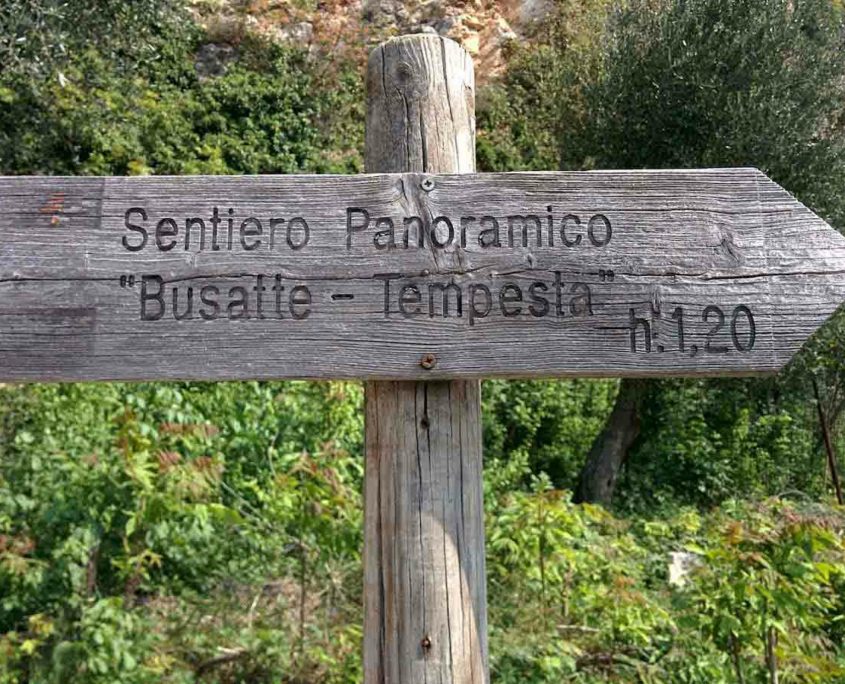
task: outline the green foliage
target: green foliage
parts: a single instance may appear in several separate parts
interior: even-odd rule
[[[705,547],[686,545],[702,555],[691,587],[675,598],[682,612],[679,626],[693,629],[709,640],[723,653],[728,654],[737,681],[766,681],[768,666],[765,656],[767,644],[775,650],[778,670],[783,681],[830,682],[845,676],[845,662],[840,651],[841,641],[834,641],[841,633],[841,588],[845,570],[843,563],[842,514],[820,507],[809,506],[802,509],[782,501],[772,500],[759,505],[729,504],[709,521]]]
[[[538,480],[534,493],[511,492],[498,499],[488,520],[488,563],[491,597],[491,652],[495,682],[629,682],[703,684],[768,681],[767,643],[772,646],[781,682],[833,682],[845,677],[845,654],[842,650],[842,585],[845,575],[842,512],[819,506],[800,506],[777,499],[747,504],[729,502],[705,518],[688,508],[667,519],[617,520],[598,507],[569,505],[566,496]],[[668,585],[666,574],[670,550],[696,553],[692,570],[680,585]]]
[[[490,587],[504,601],[492,603],[491,614],[494,666],[503,681],[560,681],[565,677],[577,676],[583,682],[593,668],[601,670],[605,651],[623,651],[658,646],[669,638],[670,619],[667,609],[643,593],[647,557],[632,537],[624,532],[624,526],[599,507],[573,507],[560,491],[549,490],[540,479],[534,493],[513,492],[502,500],[489,533]]]
[[[0,683],[65,682],[96,684],[116,682],[344,682],[361,680],[361,387],[355,383],[134,384],[3,387],[0,414]],[[766,642],[776,634],[781,681],[837,681],[845,664],[842,617],[845,576],[842,511],[775,499],[758,503],[727,503],[707,516],[685,508],[666,518],[617,518],[597,507],[574,505],[544,477],[530,477],[529,449],[518,449],[503,459],[488,459],[485,476],[492,667],[495,682],[624,681],[717,684],[734,682],[737,656],[747,681],[763,681]],[[672,588],[665,577],[669,551],[695,552],[700,560],[685,585]],[[500,396],[493,390],[484,401],[493,408]]]
[[[843,22],[842,10],[826,0],[753,0],[745,3],[728,0],[666,0],[658,4],[636,1],[617,12],[607,44],[602,77],[584,90],[592,117],[583,132],[576,156],[599,167],[673,167],[739,165],[757,166],[839,227],[845,224],[841,179],[845,176],[845,137],[841,134],[845,109],[845,54],[841,49]],[[797,489],[817,496],[826,486],[817,418],[808,408],[813,399],[806,374],[798,380],[810,357],[827,370],[824,387],[830,395],[841,382],[842,317],[830,324],[805,358],[781,381],[663,383],[652,387],[643,424],[644,438],[629,463],[627,499],[650,505],[643,492],[673,490],[674,500],[708,503],[732,496]],[[833,420],[842,413],[831,408]]]
[[[652,388],[643,407],[643,432],[623,474],[616,503],[621,510],[649,511],[661,506],[670,508],[679,502],[707,507],[731,497],[742,496],[754,497],[798,491],[811,496],[823,496],[825,492],[825,468],[813,413],[805,394],[785,390],[783,381],[776,379],[745,380],[721,379],[662,381]]]
[[[543,23],[543,28],[533,42],[510,47],[509,67],[501,83],[494,84],[479,93],[477,155],[479,169],[483,171],[548,170],[558,168],[562,154],[566,157],[573,132],[582,130],[590,114],[585,100],[584,85],[597,79],[601,63],[600,49],[606,18],[612,4],[611,0],[557,0],[550,6],[550,14]]]
[[[69,682],[158,682],[162,673],[199,672],[221,651],[238,654],[244,669],[231,668],[233,680],[247,672],[257,682],[284,668],[299,676],[333,667],[355,672],[358,664],[361,524],[358,494],[361,484],[361,387],[342,383],[240,383],[37,386],[4,388],[0,411],[4,435],[0,466],[0,632],[11,683],[25,673]]]
[[[238,59],[219,77],[200,79],[194,71],[194,54],[203,38],[196,29],[179,24],[151,37],[157,60],[116,61],[110,51],[96,44],[79,47],[60,60],[44,63],[37,74],[13,69],[0,73],[0,173],[117,175],[327,172],[358,171],[363,101],[357,72],[352,65],[340,63],[334,72],[321,71],[305,51],[262,42],[248,37],[238,45]]]
[[[0,387],[0,684],[360,682],[362,387],[348,383],[169,383]],[[497,682],[627,682],[709,684],[764,681],[773,650],[782,682],[845,681],[845,557],[842,510],[779,499],[737,504],[738,493],[758,501],[772,492],[805,499],[827,491],[809,378],[817,377],[825,409],[834,425],[845,404],[841,325],[822,330],[811,349],[781,380],[661,382],[647,399],[642,440],[625,471],[620,502],[625,520],[591,506],[573,506],[566,492],[613,402],[616,382],[487,382],[484,386],[485,481],[493,679]],[[842,226],[842,61],[839,16],[826,0],[634,0],[612,11],[609,0],[559,1],[539,45],[515,47],[506,79],[483,94],[479,116],[479,166],[485,170],[729,164],[756,164]],[[193,58],[205,38],[173,0],[6,0],[0,21],[0,173],[97,174],[359,171],[363,112],[360,74],[352,66],[245,37],[223,75],[200,79]],[[686,549],[700,559],[683,587],[666,583],[667,554]]]
[[[617,383],[613,381],[577,381],[567,382],[545,381],[486,381],[483,386],[484,448],[487,459],[526,461],[529,473],[546,473],[557,486],[571,489],[575,487],[579,470],[595,436],[603,425],[610,411],[616,392]],[[527,474],[518,485],[528,484]]]
[[[634,0],[617,11],[606,44],[602,77],[584,89],[590,115],[578,145],[565,158],[587,162],[601,168],[756,166],[837,225],[845,225],[845,201],[840,187],[845,164],[845,139],[842,134],[845,106],[845,55],[842,51],[842,10],[829,0],[660,0]]]
[[[179,0],[18,0],[4,0],[0,21],[0,61],[5,71],[33,77],[43,76],[88,48],[94,38],[99,52],[117,67],[133,69],[169,59],[168,44],[184,40],[191,29],[187,17],[185,4]]]

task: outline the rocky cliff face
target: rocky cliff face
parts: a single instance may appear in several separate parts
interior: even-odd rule
[[[407,33],[430,32],[451,38],[462,44],[474,58],[478,80],[488,80],[502,72],[507,48],[516,41],[528,39],[540,28],[553,0],[504,0],[496,2],[480,0],[429,0],[406,2],[395,0],[327,0],[323,2],[309,2],[301,0],[192,0],[192,11],[209,34],[209,44],[198,55],[198,71],[203,75],[212,75],[236,55],[235,46],[246,34],[252,33],[277,41],[296,44],[311,49],[316,53],[346,51],[362,57],[370,47],[390,36]]]

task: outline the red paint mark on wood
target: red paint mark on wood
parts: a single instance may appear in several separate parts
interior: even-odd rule
[[[50,195],[48,200],[42,208],[38,211],[43,214],[51,214],[50,224],[54,226],[59,224],[61,220],[60,214],[62,213],[64,207],[65,193],[61,192],[55,192]]]

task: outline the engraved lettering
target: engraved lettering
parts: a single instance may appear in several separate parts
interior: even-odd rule
[[[576,215],[572,214],[568,214],[561,220],[561,238],[565,246],[570,247],[578,246],[582,240],[582,236],[579,232],[574,238],[570,240],[567,234],[567,222],[572,221],[577,226],[581,226],[581,219]]]
[[[155,275],[146,275],[141,278],[140,300],[141,310],[141,320],[158,320],[163,317],[165,310],[165,303],[163,295],[163,280],[161,276]],[[155,302],[157,306],[157,310],[153,313],[148,310],[148,302]],[[151,293],[148,288],[148,284],[153,284],[157,285],[157,290]]]
[[[529,296],[532,302],[529,306],[529,312],[535,317],[543,317],[547,315],[549,308],[549,301],[544,295],[538,294],[538,290],[544,293],[548,291],[548,286],[544,283],[540,281],[535,281],[529,287]]]
[[[271,218],[269,225],[270,225],[270,238],[269,242],[270,250],[274,249],[276,242],[275,240],[276,230],[285,224],[286,222],[284,218]]]
[[[212,244],[211,248],[213,251],[217,251],[221,248],[218,243],[218,229],[220,221],[218,210],[219,209],[215,206],[212,211],[211,223],[212,227]]]
[[[166,238],[175,238],[178,234],[178,228],[176,222],[171,218],[163,218],[156,224],[155,239],[156,245],[160,251],[169,251],[177,244],[175,239],[166,240]]]
[[[419,288],[415,285],[405,285],[400,289],[399,300],[399,309],[402,314],[408,318],[421,313],[421,308],[419,305],[421,301],[421,293]],[[415,305],[413,309],[409,310],[407,305]]]
[[[462,316],[462,292],[460,287],[454,282],[450,282],[449,284],[433,283],[429,285],[429,317],[433,318],[435,315],[435,309],[434,304],[436,291],[442,292],[442,317],[448,317],[450,308],[449,305],[449,292],[455,293],[456,309],[457,318]]]
[[[191,239],[191,230],[193,226],[199,226],[199,235],[200,251],[203,251],[205,247],[205,221],[201,218],[193,217],[185,219],[185,233],[184,250],[187,251],[190,249]]]
[[[454,228],[452,223],[448,217],[444,216],[438,216],[433,219],[430,231],[430,239],[434,247],[439,248],[443,248],[451,245],[454,239]],[[438,238],[441,233],[437,230],[441,224],[445,226],[446,239],[442,241]]]
[[[731,322],[731,335],[734,347],[739,351],[743,352],[747,352],[753,349],[756,339],[756,326],[754,318],[749,308],[744,305],[739,305],[734,309]],[[739,316],[743,316],[746,320],[748,331],[746,341],[741,343],[737,330]]]
[[[383,312],[385,317],[389,317],[390,309],[390,281],[401,278],[401,274],[374,274],[374,279],[379,279],[384,281],[384,305]]]
[[[175,287],[172,290],[172,312],[174,320],[189,320],[193,318],[193,287],[189,286],[186,289],[186,299],[187,301],[185,311],[179,314],[179,304],[178,300],[179,288]]]
[[[643,318],[636,317],[634,308],[630,308],[629,312],[630,348],[631,352],[637,352],[638,348],[637,339],[640,326],[644,332],[645,348],[645,352],[651,352],[652,344],[652,334],[650,322]]]
[[[571,288],[570,313],[575,316],[593,315],[591,291],[588,285],[582,282],[575,282]]]
[[[510,308],[506,305],[523,301],[522,291],[518,286],[512,283],[506,283],[501,289],[499,295],[500,306],[503,316],[508,317],[514,317],[519,315],[521,311],[521,307]]]
[[[384,229],[376,232],[373,237],[373,241],[374,245],[377,250],[392,249],[396,249],[395,234],[395,227],[393,221],[387,217],[379,217],[376,221],[376,228],[384,226]]]
[[[249,217],[242,222],[240,226],[240,240],[242,248],[247,251],[251,251],[256,249],[261,245],[262,225],[258,219],[253,217]],[[257,237],[257,239],[248,243],[247,237],[252,238]]]
[[[229,319],[234,320],[245,319],[249,318],[248,299],[247,291],[244,287],[238,286],[234,286],[229,289],[228,295],[230,299],[227,309]]]
[[[138,214],[142,220],[146,221],[148,217],[144,208],[138,207],[134,207],[126,210],[124,217],[124,224],[127,229],[140,235],[140,242],[135,243],[131,243],[128,235],[124,235],[121,241],[123,245],[128,251],[133,252],[142,250],[146,246],[148,239],[148,233],[144,227],[129,222],[130,214]]]
[[[409,248],[409,234],[411,225],[415,226],[416,231],[417,247],[422,249],[424,246],[424,238],[426,230],[423,220],[418,216],[412,216],[403,218],[403,229],[404,227],[403,244],[404,248]]]
[[[219,294],[219,289],[213,285],[206,285],[200,289],[200,299],[203,305],[211,307],[210,311],[204,308],[199,309],[200,316],[206,320],[214,320],[219,316],[220,310],[220,306],[216,299]]]
[[[538,215],[511,215],[507,217],[508,225],[508,247],[515,247],[514,234],[514,230],[516,222],[520,223],[522,236],[521,243],[523,247],[528,247],[528,222],[533,223],[536,237],[536,242],[538,247],[542,246],[542,223]]]
[[[312,300],[310,291],[308,287],[304,285],[297,285],[290,290],[289,297],[289,310],[292,317],[297,320],[302,320],[308,317],[311,312],[310,307]],[[310,308],[298,309],[295,307],[308,307]]]
[[[346,210],[346,245],[347,249],[351,249],[352,243],[352,237],[353,233],[362,232],[370,225],[370,213],[364,209],[349,206]],[[353,222],[353,214],[358,214],[363,222],[356,225]]]
[[[476,318],[484,318],[488,316],[492,310],[493,302],[492,296],[489,288],[483,284],[475,283],[469,286],[469,322],[472,327]],[[483,292],[484,304],[484,308],[480,309],[478,307],[477,295]]]
[[[596,214],[589,219],[588,226],[588,236],[592,244],[597,247],[605,247],[611,240],[613,231],[611,224],[608,218],[601,214]],[[596,234],[600,232],[600,236]]]
[[[728,352],[728,347],[724,345],[717,345],[713,344],[714,338],[724,326],[725,320],[724,312],[718,306],[710,305],[705,308],[702,314],[702,322],[708,322],[711,317],[715,316],[716,320],[716,324],[711,329],[707,336],[707,340],[705,344],[705,352],[712,354],[723,354]]]
[[[307,245],[310,239],[310,229],[308,224],[304,218],[300,217],[294,217],[289,221],[286,233],[286,242],[289,248],[295,251],[299,251]],[[295,230],[301,231],[302,237],[298,240],[294,240]]]
[[[501,247],[500,232],[499,224],[496,218],[492,216],[481,216],[480,223],[483,227],[485,224],[492,226],[481,231],[478,236],[478,243],[482,248],[491,247]]]
[[[256,294],[256,308],[257,316],[260,320],[265,318],[263,311],[263,294],[266,290],[263,284],[264,275],[256,275],[256,284],[253,288],[253,290]]]
[[[460,236],[460,246],[465,249],[467,245],[466,235],[468,226],[476,221],[476,218],[473,216],[468,216],[464,217],[461,217],[460,222],[461,231]]]

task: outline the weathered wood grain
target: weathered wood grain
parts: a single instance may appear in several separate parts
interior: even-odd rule
[[[483,684],[488,681],[485,559],[481,467],[480,386],[477,380],[368,382],[365,386],[365,582],[364,679],[367,684],[425,684],[429,682]],[[370,171],[469,172],[474,171],[474,84],[471,60],[455,42],[431,36],[415,36],[387,42],[372,53],[369,64],[366,166]],[[454,249],[437,256],[438,269],[458,272],[461,268],[460,255]],[[410,191],[407,207],[426,215],[420,191]],[[407,181],[419,184],[425,179],[410,176]]]
[[[482,489],[479,381],[435,381],[369,382],[366,386],[365,548],[364,681],[368,684],[441,682],[469,684],[487,683],[486,589]]]
[[[325,176],[90,178],[0,177],[0,380],[316,378],[433,379],[466,377],[645,376],[770,372],[779,370],[845,297],[845,239],[754,168],[713,170],[432,175],[420,173]],[[400,229],[404,217],[451,217],[457,237],[461,217],[469,217],[466,245],[415,248],[415,223],[409,230],[409,248],[376,249],[373,228],[352,232],[347,249],[347,209],[364,207],[372,217],[392,217]],[[218,287],[222,307],[232,286],[249,287],[249,319],[231,320],[225,306],[213,321],[202,317],[199,297],[201,286]],[[205,217],[206,249],[198,250],[197,227],[187,250],[182,242],[166,252],[155,247],[156,222],[173,217],[183,240],[186,218]],[[528,302],[505,304],[515,316],[503,316],[498,294],[506,283],[518,285],[525,300],[532,282],[544,282],[549,306],[545,316],[533,316]],[[159,320],[141,320],[139,283],[144,276],[161,277],[167,296],[167,313]],[[753,349],[737,349],[729,334],[732,313],[742,306],[749,308],[757,328]],[[253,288],[260,273],[272,287],[275,274],[282,278],[281,318],[274,313],[274,294],[265,294],[265,319],[258,316]],[[532,225],[526,246],[515,223],[513,247],[508,246],[507,216],[537,214],[545,230],[539,247]],[[126,212],[135,207],[147,211],[148,245],[132,252],[121,243],[138,244],[140,234],[126,228]],[[600,213],[612,223],[612,238],[605,247],[591,244],[585,222]],[[309,243],[296,251],[287,245],[286,223],[298,215],[308,221]],[[262,244],[254,250],[243,249],[239,225],[250,216],[262,221]],[[502,248],[477,243],[480,217],[498,217]],[[489,316],[471,315],[471,286],[487,286],[492,300]],[[420,288],[419,315],[405,316],[399,310],[400,287]],[[443,315],[441,287],[453,283],[462,290],[462,314],[458,318],[453,294],[448,317]],[[309,288],[312,304],[293,306],[294,312],[311,311],[303,320],[291,316],[289,292],[298,285]],[[172,288],[176,287],[181,312],[190,286],[195,300],[191,320],[173,320]],[[574,282],[590,288],[591,314],[570,305]],[[720,354],[703,351],[718,314],[702,319],[707,306],[719,306],[727,320],[709,342]],[[631,311],[651,327],[652,352],[645,352],[645,325],[636,328],[637,351],[631,352]],[[210,248],[212,208],[222,217],[217,251]],[[685,351],[679,349],[676,307],[683,307]],[[562,284],[561,315],[557,315],[553,293],[557,272]],[[746,315],[740,312],[736,328],[746,346],[749,336]],[[581,227],[567,219],[567,247],[558,231],[565,215],[579,216]],[[231,251],[224,220],[230,207],[235,215]],[[556,244],[548,246],[547,206],[551,206]],[[385,279],[378,274],[402,275],[390,282],[389,310],[385,312]],[[485,310],[485,291],[475,288],[475,311]],[[436,365],[427,371],[419,363],[427,352],[436,355]],[[303,240],[304,230],[295,224],[290,237],[295,246]],[[285,218],[277,227],[270,250],[270,218]],[[256,242],[249,223],[243,239],[248,246]],[[439,221],[438,241],[446,241],[445,222]],[[120,287],[123,276],[135,278],[134,287]],[[604,240],[599,219],[593,236]]]

